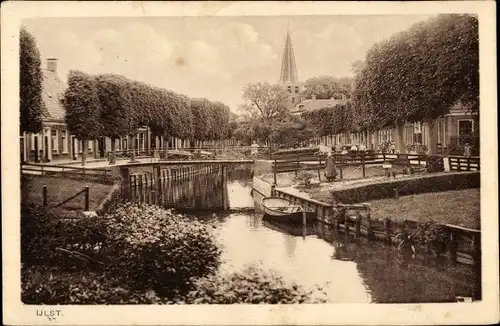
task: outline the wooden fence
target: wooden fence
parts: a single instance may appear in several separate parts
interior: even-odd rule
[[[480,169],[480,157],[474,157],[454,156],[449,156],[448,159],[449,167],[450,171],[479,171]]]
[[[90,168],[70,166],[41,164],[39,165],[23,165],[21,169],[21,173],[35,174],[43,176],[60,176],[70,178],[81,179],[98,182],[107,183],[113,183],[113,178],[111,170],[104,168]]]
[[[387,163],[397,165],[408,166],[415,165],[420,166],[423,162],[427,167],[427,156],[422,154],[396,154],[356,152],[352,152],[347,154],[332,154],[341,179],[343,178],[343,168],[350,166],[362,166],[362,176],[366,178],[366,165]],[[274,181],[276,185],[276,174],[280,173],[293,172],[297,173],[302,170],[316,170],[321,181],[320,170],[325,168],[325,163],[326,157],[323,153],[322,155],[314,154],[281,153],[272,155],[273,162],[272,169],[274,176]]]
[[[65,204],[73,200],[79,196],[82,195],[84,196],[84,205],[83,210],[85,211],[89,211],[90,201],[90,190],[89,186],[87,186],[80,191],[79,191],[61,202],[57,204],[49,206],[48,199],[48,190],[46,186],[47,185],[43,185],[42,190],[42,195],[43,207],[45,207],[51,209],[61,207]]]

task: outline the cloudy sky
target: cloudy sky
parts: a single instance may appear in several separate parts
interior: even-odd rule
[[[85,18],[42,18],[23,21],[23,25],[35,36],[42,58],[55,57],[59,59],[58,68],[60,77],[66,81],[68,70],[75,69],[90,73],[114,73],[191,96],[223,101],[235,110],[242,101],[241,96],[244,85],[250,82],[266,81],[277,84],[280,74],[281,60],[287,28],[290,30],[300,80],[323,75],[342,77],[351,75],[351,63],[364,58],[366,52],[371,45],[429,16],[392,16],[323,16],[211,17]]]

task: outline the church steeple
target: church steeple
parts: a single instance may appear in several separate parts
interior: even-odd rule
[[[285,45],[283,54],[281,71],[279,83],[288,94],[288,106],[290,109],[301,102],[300,93],[300,88],[298,78],[296,63],[289,30],[287,30]]]
[[[288,30],[287,33],[285,45],[283,54],[282,65],[280,79],[280,85],[289,84],[296,84],[298,80],[297,71],[293,49],[290,34]]]

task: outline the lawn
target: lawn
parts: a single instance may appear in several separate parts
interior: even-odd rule
[[[384,219],[388,217],[392,219],[409,219],[419,221],[427,221],[431,219],[439,223],[456,225],[476,229],[480,229],[480,189],[467,189],[465,190],[460,190],[432,193],[428,193],[399,197],[399,199],[387,199],[371,201],[372,210],[371,217],[375,219]]]
[[[49,206],[58,204],[80,191],[84,189],[87,184],[90,188],[89,199],[90,210],[96,210],[100,203],[104,200],[113,186],[94,182],[74,179],[59,177],[51,177],[31,175],[25,175],[25,183],[21,190],[23,199],[29,203],[43,204],[43,192],[42,194],[43,185],[47,185],[48,201]],[[73,200],[54,211],[60,215],[68,214],[70,211],[83,210],[84,206],[84,194],[78,196]]]

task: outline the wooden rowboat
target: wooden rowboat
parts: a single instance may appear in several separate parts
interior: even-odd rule
[[[282,222],[302,223],[303,215],[303,210],[307,211],[306,212],[306,217],[307,223],[313,222],[315,219],[315,211],[311,208],[307,206],[297,204],[288,199],[277,197],[266,197],[261,200],[261,205],[267,218],[270,220],[274,220]]]

